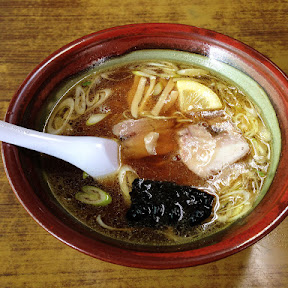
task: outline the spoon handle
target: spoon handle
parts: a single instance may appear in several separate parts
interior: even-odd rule
[[[80,136],[68,136],[56,135],[35,131],[2,121],[0,121],[0,141],[26,148],[39,152],[47,154],[63,160],[70,163],[83,170],[93,177],[101,176],[101,174],[105,175],[117,170],[119,164],[118,161],[118,155],[119,151],[118,144],[113,140],[98,137]]]
[[[52,150],[51,153],[53,153],[53,149],[49,149],[50,141],[54,142],[60,141],[59,136],[44,133],[22,127],[9,123],[0,120],[0,140],[7,143],[16,145],[22,147],[41,152],[54,156],[46,151]]]

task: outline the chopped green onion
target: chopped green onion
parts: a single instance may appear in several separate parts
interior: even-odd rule
[[[84,87],[89,86],[92,82],[91,81],[87,81],[81,84],[83,88]]]
[[[89,126],[94,125],[103,120],[108,114],[92,114],[88,119],[86,122],[86,125]]]
[[[89,177],[90,176],[87,172],[83,171],[83,175],[82,178],[85,179]]]
[[[141,71],[132,71],[133,74],[137,76],[151,78],[149,77],[154,77],[155,79],[155,76]]]
[[[265,175],[266,174],[262,171],[259,171],[258,169],[258,174],[260,177],[264,177]]]
[[[83,186],[82,189],[83,192],[80,192],[76,193],[75,198],[79,201],[84,203],[87,204],[98,206],[105,206],[111,203],[112,199],[110,195],[104,191],[94,186]]]
[[[194,69],[182,69],[177,71],[177,74],[187,76],[200,76],[209,74],[206,72],[208,71],[206,71],[202,69],[192,68]]]

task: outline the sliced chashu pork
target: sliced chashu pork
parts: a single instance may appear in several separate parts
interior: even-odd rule
[[[211,134],[207,128],[201,125],[191,125],[179,131],[178,136],[179,134],[179,153],[182,160],[189,169],[200,177],[206,178],[221,170],[223,168],[243,158],[249,151],[249,146],[247,142],[231,123],[227,121],[211,127],[210,126]]]
[[[134,120],[134,119],[125,120],[117,124],[113,127],[113,134],[120,138],[125,140],[126,139],[134,136],[140,133],[145,133],[154,132],[158,130],[164,130],[172,128],[175,124],[175,120],[174,119],[162,120],[158,120],[147,118],[140,118],[142,119],[138,119]]]
[[[175,132],[173,128],[175,125],[175,120],[171,119],[165,120],[158,120],[147,118],[125,120],[117,124],[113,127],[113,131],[114,135],[118,137],[122,140],[121,147],[121,151],[126,157],[136,159],[145,157],[150,156],[160,155],[164,155],[174,150],[177,146],[177,142],[175,139]]]

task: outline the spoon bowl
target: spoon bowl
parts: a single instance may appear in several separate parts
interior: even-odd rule
[[[12,124],[0,121],[0,140],[10,144],[12,144],[46,154],[63,160],[81,169],[94,178],[101,177],[115,172],[119,167],[119,147],[117,142],[111,139],[107,139],[98,137],[82,136],[67,136],[53,135],[25,128]]]

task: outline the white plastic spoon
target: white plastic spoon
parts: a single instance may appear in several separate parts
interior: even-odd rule
[[[119,146],[115,140],[88,136],[66,136],[54,135],[36,131],[21,127],[0,120],[0,141],[26,148],[39,152],[47,154],[63,160],[70,163],[84,171],[94,178],[103,176],[115,172],[119,167]]]

